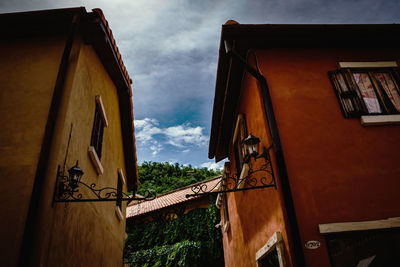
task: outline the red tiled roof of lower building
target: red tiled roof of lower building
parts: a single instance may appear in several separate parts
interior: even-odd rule
[[[192,194],[193,192],[191,189],[193,185],[189,185],[189,186],[172,191],[162,195],[158,196],[153,200],[132,204],[127,207],[126,214],[127,219],[142,215],[148,213],[163,209],[169,207],[203,197],[206,196],[201,196],[186,198],[186,194]],[[203,182],[197,184],[203,184],[207,186],[207,191],[214,189],[217,185],[221,178],[222,177],[216,177],[216,178]]]

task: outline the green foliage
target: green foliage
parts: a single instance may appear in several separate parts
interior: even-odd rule
[[[125,246],[125,258],[128,259],[132,266],[224,266],[222,244],[222,235],[220,230],[214,227],[220,221],[219,210],[213,205],[206,209],[196,209],[173,220],[169,223],[161,221],[155,221],[145,224],[135,225],[127,229],[128,235]]]
[[[221,171],[216,171],[205,168],[193,168],[191,165],[187,166],[179,165],[179,163],[171,164],[167,162],[145,162],[138,166],[139,180],[140,185],[137,193],[144,195],[146,190],[154,190],[157,195],[165,193],[176,189],[208,179],[216,176],[221,175]]]
[[[188,241],[186,240],[172,245],[156,246],[152,248],[143,250],[136,251],[131,254],[130,255],[128,260],[131,266],[138,266],[149,267],[158,266],[162,267],[183,266],[188,266],[192,267],[199,266],[196,262],[199,260],[200,252],[200,243],[198,242]]]

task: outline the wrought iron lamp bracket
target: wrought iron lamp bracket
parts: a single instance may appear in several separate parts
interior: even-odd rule
[[[272,187],[277,189],[276,183],[272,166],[269,152],[273,145],[267,148],[263,147],[263,151],[260,155],[254,156],[255,161],[260,158],[264,158],[265,162],[257,169],[253,169],[251,162],[251,157],[247,158],[249,169],[248,174],[244,177],[238,179],[237,175],[229,176],[225,176],[215,185],[210,188],[209,189],[205,183],[192,186],[191,189],[192,193],[186,195],[186,198],[199,196],[204,195],[216,195],[222,193],[226,193],[259,189],[267,188]]]
[[[58,166],[55,187],[53,195],[53,200],[52,204],[54,207],[54,203],[61,202],[95,202],[118,201],[128,201],[128,205],[132,201],[137,200],[146,201],[155,199],[155,195],[153,192],[147,191],[145,195],[142,197],[137,198],[130,196],[122,191],[112,187],[96,188],[96,184],[92,183],[89,185],[84,183],[80,181],[75,181],[77,187],[71,186],[69,177],[61,170],[60,166]],[[80,191],[83,187],[92,197],[92,198],[84,196],[84,194]]]

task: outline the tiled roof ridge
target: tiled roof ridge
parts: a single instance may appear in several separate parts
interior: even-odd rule
[[[174,190],[164,193],[160,195],[156,196],[156,199],[173,193],[184,190],[193,186],[200,185],[200,184],[209,182],[215,180],[219,178],[222,178],[222,175],[218,176],[216,176],[207,180],[204,180],[197,183],[188,185],[184,187],[178,188]]]
[[[194,193],[191,191],[191,187],[197,185],[205,184],[206,186],[210,186],[211,190],[215,189],[218,185],[220,181],[218,180],[223,176],[218,176],[208,180],[189,185],[169,192],[156,197],[155,199],[148,201],[140,201],[130,205],[126,209],[126,218],[128,219],[159,211],[178,205],[181,205],[182,203],[191,202],[203,199],[207,195],[203,195],[195,196],[190,198],[186,198],[186,194]]]
[[[118,62],[129,85],[129,87],[132,82],[132,80],[129,75],[123,62],[122,57],[119,51],[119,49],[113,36],[111,28],[109,26],[108,22],[105,17],[103,11],[99,8],[94,8],[93,10],[92,8],[93,13],[97,14],[101,20],[107,30],[109,37],[117,57]]]

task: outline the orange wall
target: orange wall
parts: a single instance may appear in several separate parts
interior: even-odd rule
[[[255,256],[257,251],[263,247],[274,232],[282,232],[285,244],[286,254],[289,255],[288,246],[288,234],[286,230],[286,225],[284,212],[282,208],[282,202],[279,183],[279,177],[275,177],[278,181],[278,191],[274,188],[269,188],[231,193],[227,193],[230,224],[230,229],[223,236],[225,266],[256,266]],[[268,147],[271,143],[265,115],[263,111],[261,96],[255,80],[246,73],[243,86],[248,89],[243,91],[239,105],[238,114],[245,113],[248,133],[259,137],[261,140],[260,148],[263,146]],[[229,155],[229,159],[232,163],[231,170],[234,173],[236,169],[233,148],[231,147]],[[261,168],[260,164],[265,162],[263,159],[258,159],[256,163],[251,159],[253,169]],[[271,152],[273,167],[276,170],[275,160]],[[287,257],[289,265],[291,262],[290,257]],[[223,218],[223,211],[221,215]]]
[[[267,79],[285,158],[302,244],[309,240],[317,240],[321,242],[321,247],[313,250],[303,249],[307,266],[329,266],[329,260],[324,237],[318,233],[318,224],[340,222],[374,220],[400,216],[400,210],[398,188],[400,188],[400,126],[386,126],[362,127],[359,119],[345,119],[342,114],[327,73],[336,69],[338,61],[400,61],[400,50],[328,49],[270,49],[256,51],[261,71]],[[275,231],[282,231],[287,252],[286,256],[291,260],[288,251],[290,236],[287,232],[281,196],[279,177],[277,177],[278,190],[270,189],[241,192],[228,194],[228,200],[231,229],[223,237],[226,266],[255,266],[255,254],[265,243]],[[266,147],[270,144],[267,125],[259,89],[254,78],[246,74],[244,80],[238,113],[246,113],[248,132],[260,138]],[[235,170],[232,146],[229,158],[232,163],[232,170]],[[252,57],[249,63],[255,67]]]
[[[302,243],[311,240],[321,241],[322,247],[314,250],[303,249],[305,255],[307,266],[328,266],[328,256],[324,239],[318,232],[318,224],[327,223],[384,219],[400,215],[398,187],[400,189],[400,126],[386,126],[362,127],[359,119],[345,119],[342,115],[331,84],[328,78],[327,72],[336,69],[338,61],[391,61],[400,59],[400,51],[396,50],[322,49],[271,49],[257,52],[261,70],[267,79],[280,135],[301,236]]]

